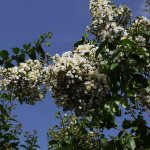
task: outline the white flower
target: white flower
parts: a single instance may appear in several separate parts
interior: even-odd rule
[[[0,88],[2,91],[2,93],[5,93],[13,97],[12,98],[12,99],[16,98],[20,100],[21,102],[25,102],[30,104],[34,104],[37,100],[41,100],[44,96],[45,92],[44,93],[44,89],[40,88],[43,81],[42,79],[43,73],[43,66],[39,61],[35,60],[27,60],[26,63],[20,63],[19,66],[17,66],[10,68],[7,69],[5,68],[2,69],[0,74],[1,76],[0,84]]]
[[[52,67],[50,67],[49,71],[51,74],[49,80],[48,79],[46,83],[45,81],[47,87],[51,87],[51,91],[53,96],[56,100],[56,104],[63,107],[65,110],[68,109],[74,109],[76,112],[81,113],[86,110],[89,111],[93,108],[95,104],[101,105],[99,104],[106,99],[104,98],[106,94],[108,89],[106,81],[106,76],[101,74],[100,72],[97,72],[97,60],[95,57],[95,53],[98,48],[93,45],[87,44],[83,44],[85,45],[80,45],[75,49],[71,52],[66,52],[61,55],[58,60],[54,55],[54,63]],[[99,54],[99,61],[101,57]],[[102,89],[99,92],[98,89]],[[88,108],[89,110],[86,109]]]
[[[92,23],[90,27],[88,27],[88,31],[93,34],[99,39],[104,42],[107,38],[110,42],[112,41],[114,37],[118,36],[122,36],[122,33],[125,29],[122,27],[126,25],[127,26],[126,22],[128,22],[128,20],[131,16],[131,12],[126,6],[122,5],[119,6],[119,8],[116,8],[114,4],[111,1],[107,0],[90,0],[90,9],[92,17]]]

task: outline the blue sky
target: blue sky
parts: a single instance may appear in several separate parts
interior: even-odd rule
[[[0,3],[0,50],[5,49],[10,50],[11,47],[21,47],[25,43],[31,42],[37,39],[37,38],[41,33],[51,31],[53,35],[53,37],[51,41],[52,45],[48,50],[51,54],[60,53],[65,52],[63,51],[71,50],[74,43],[81,38],[81,37],[86,31],[86,26],[89,25],[91,20],[90,15],[88,8],[89,0],[10,0],[1,0]],[[38,102],[35,106],[23,105],[17,105],[16,109],[14,113],[18,115],[18,120],[22,122],[24,130],[38,130],[40,150],[47,150],[47,139],[46,135],[48,126],[51,126],[57,123],[56,119],[54,117],[55,112],[58,110],[55,105],[53,100],[50,94],[48,94],[43,102]],[[114,0],[117,5],[121,3],[126,4],[133,10],[133,17],[144,14],[141,10],[144,5],[144,0]]]

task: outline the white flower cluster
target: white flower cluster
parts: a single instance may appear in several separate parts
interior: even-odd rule
[[[119,8],[116,8],[114,4],[111,1],[107,0],[90,0],[90,9],[92,16],[92,23],[90,27],[88,27],[88,31],[96,36],[97,39],[101,41],[105,41],[106,39],[110,41],[119,36],[119,37],[123,35],[124,31],[124,27],[127,25],[128,21],[131,16],[131,12],[126,6],[122,5],[119,6]]]
[[[127,60],[128,58],[128,63],[132,64],[139,63],[136,59],[130,58],[132,52],[132,55],[136,55],[140,58],[146,60],[145,68],[146,66],[149,70],[149,62],[150,64],[149,58],[150,54],[149,51],[146,46],[149,41],[147,41],[150,29],[150,20],[149,20],[145,17],[139,17],[132,23],[131,23],[130,27],[124,32],[124,36],[121,37],[121,40],[126,40],[126,38],[129,43],[133,43],[130,45],[131,44],[127,44],[123,45],[121,44],[117,45],[117,51],[118,49],[117,56],[114,60],[114,61],[119,62],[126,59]],[[131,45],[137,46],[136,47],[138,48],[134,48],[134,51],[133,48]]]
[[[77,112],[84,112],[92,110],[94,106],[98,106],[106,99],[105,97],[108,89],[106,80],[106,76],[98,71],[97,64],[97,62],[95,58],[95,52],[98,48],[93,45],[86,44],[84,45],[80,45],[75,49],[71,52],[71,51],[63,53],[62,56],[56,55],[52,58],[54,58],[54,66],[50,67],[48,72],[52,73],[51,74],[51,78],[50,83],[46,82],[51,87],[52,93],[58,105],[63,107],[65,110],[69,109],[73,109]]]
[[[124,39],[129,39],[131,40],[139,43],[139,45],[145,45],[146,41],[146,37],[145,35],[150,33],[148,33],[150,30],[150,20],[145,17],[141,16],[143,17],[138,17],[131,25],[127,30],[123,37],[121,38]]]
[[[1,68],[0,71],[1,80],[0,81],[0,90],[4,93],[6,93],[12,97],[17,99],[22,102],[27,102],[25,103],[33,104],[37,101],[42,99],[47,89],[50,89],[55,99],[57,104],[65,109],[73,109],[76,111],[81,112],[93,109],[95,105],[98,106],[106,99],[106,94],[108,90],[106,79],[106,76],[100,72],[100,65],[97,61],[95,57],[95,53],[98,48],[93,45],[87,44],[83,45],[80,45],[75,49],[73,51],[69,51],[64,53],[60,57],[57,53],[53,58],[54,64],[48,66],[44,65],[38,60],[29,60],[25,63],[21,63],[17,66],[11,68],[5,69],[7,68]],[[101,55],[97,56],[100,60]]]
[[[45,91],[42,87],[41,82],[42,84],[43,76],[43,67],[42,63],[37,60],[29,60],[25,63],[20,63],[19,66],[17,66],[10,68],[6,69],[1,67],[0,70],[0,78],[1,76],[0,85],[0,90],[4,93],[6,93],[12,97],[17,99],[21,102],[25,102],[30,104],[34,104],[36,101],[41,99],[44,97]]]

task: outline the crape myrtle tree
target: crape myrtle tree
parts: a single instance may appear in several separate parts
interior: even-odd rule
[[[1,99],[5,100],[9,104],[15,100],[19,100],[19,102],[33,105],[38,101],[43,99],[47,91],[50,90],[58,107],[62,107],[65,113],[56,112],[56,118],[60,119],[60,124],[53,127],[48,130],[48,149],[55,150],[74,150],[78,149],[85,150],[98,150],[102,149],[123,150],[146,150],[150,149],[150,125],[149,121],[150,113],[150,21],[145,17],[138,17],[134,20],[131,20],[131,10],[124,5],[117,7],[110,0],[90,0],[90,10],[92,18],[92,23],[87,28],[88,33],[94,35],[93,39],[88,38],[86,33],[81,40],[75,43],[72,51],[65,52],[61,56],[57,54],[53,56],[47,55],[46,56],[42,48],[42,43],[45,43],[50,34],[41,36],[37,43],[36,41],[34,47],[29,44],[25,44],[23,49],[13,48],[14,55],[10,59],[7,51],[0,52],[1,62],[0,74],[1,78],[0,83],[1,95]],[[15,139],[9,139],[9,143],[13,142],[18,146],[19,141],[18,136],[19,132],[18,128],[13,130],[11,124],[8,130],[1,133],[2,140],[8,139],[4,136],[7,131],[9,137],[14,134]],[[26,134],[26,144],[20,145],[26,149],[36,149],[37,136]],[[16,61],[14,67],[12,61]],[[10,149],[9,146],[4,149]],[[0,110],[3,108],[8,109],[2,106]],[[11,133],[15,130],[15,134]],[[11,149],[15,149],[12,145]],[[33,141],[32,143],[28,141]]]

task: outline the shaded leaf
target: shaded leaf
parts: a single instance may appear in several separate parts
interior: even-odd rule
[[[40,58],[45,59],[45,53],[41,45],[38,45],[36,48],[37,53],[40,55]]]
[[[135,150],[136,146],[134,139],[132,137],[129,139],[129,143],[131,150]]]
[[[113,63],[112,65],[111,63],[110,70],[116,69],[115,68],[120,64],[116,63]]]
[[[0,52],[0,56],[5,60],[7,60],[9,58],[9,54],[8,51],[4,50],[3,50],[1,51]]]
[[[16,48],[12,48],[13,52],[16,54],[17,54],[21,51],[20,50],[17,46]]]

